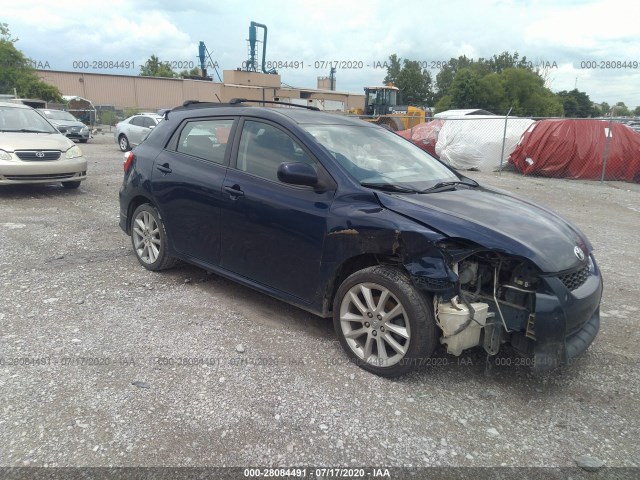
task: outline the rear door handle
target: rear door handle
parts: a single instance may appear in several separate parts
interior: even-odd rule
[[[244,193],[237,184],[233,186],[224,186],[224,190],[229,194],[232,199],[236,199],[244,195]]]
[[[163,163],[165,164],[157,165],[156,167],[158,170],[165,174],[173,172],[168,163]]]

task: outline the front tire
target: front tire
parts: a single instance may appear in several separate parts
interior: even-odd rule
[[[133,213],[130,227],[132,244],[136,256],[139,262],[147,269],[153,271],[157,271],[170,268],[175,265],[176,259],[168,254],[166,231],[157,210],[149,204],[142,204]]]
[[[131,147],[127,137],[123,134],[121,134],[118,138],[118,143],[121,150],[123,152],[129,151]]]
[[[338,289],[334,302],[334,327],[341,344],[345,351],[354,362],[365,370],[384,377],[395,377],[413,370],[422,360],[431,356],[437,345],[437,328],[434,318],[433,308],[424,295],[413,286],[407,274],[397,268],[386,266],[375,266],[358,271],[347,278]]]
[[[385,116],[380,118],[376,123],[384,128],[394,132],[396,131],[400,131],[405,129],[404,125],[400,119],[393,117]]]

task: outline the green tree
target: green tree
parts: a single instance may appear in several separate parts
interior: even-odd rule
[[[201,71],[199,67],[195,67],[190,70],[185,70],[181,71],[178,75],[179,77],[183,78],[191,76],[199,76],[201,75]]]
[[[628,116],[632,115],[628,108],[625,104],[624,102],[617,102],[615,106],[613,107],[612,108],[611,113],[612,111],[612,116],[617,117]]]
[[[454,108],[454,104],[451,96],[449,95],[444,95],[436,102],[434,110],[434,113],[437,113],[445,111]]]
[[[424,83],[430,87],[424,90],[430,92],[428,104],[435,105],[436,112],[454,108],[479,108],[488,110],[498,114],[506,114],[511,108],[514,115],[523,116],[563,116],[565,104],[569,115],[584,117],[593,116],[597,114],[588,95],[577,90],[556,95],[545,87],[545,72],[517,52],[512,53],[505,51],[492,57],[475,59],[463,55],[449,60],[436,75],[434,85],[427,71],[423,71]],[[406,91],[417,92],[410,87],[419,84],[419,63],[405,60],[403,67],[397,74],[389,67],[386,80],[394,77],[397,87],[406,77],[407,81],[401,88]],[[390,59],[396,69],[401,60],[394,55]]]
[[[633,111],[633,115],[636,116],[640,116],[640,106],[637,106]]]
[[[432,104],[433,98],[431,87],[432,80],[428,70],[422,69],[417,61],[404,60],[404,64],[396,79],[395,85],[399,88],[402,93],[404,103],[426,105]]]
[[[99,118],[100,123],[105,124],[103,125],[115,126],[117,122],[118,121],[117,116],[113,111],[106,110],[101,112]]]
[[[404,103],[424,105],[433,105],[434,99],[432,88],[432,77],[427,69],[422,69],[419,62],[399,58],[396,54],[392,54],[387,65],[387,73],[383,81],[384,84],[392,84],[400,89]]]
[[[582,118],[587,118],[599,115],[594,107],[592,102],[587,94],[576,89],[574,89],[568,92],[564,91],[558,92],[557,95],[562,103],[564,108],[565,117]]]
[[[406,104],[421,105],[433,105],[434,100],[431,75],[427,69],[421,68],[420,62],[399,58],[395,53],[389,57],[389,62],[387,65],[387,74],[382,82],[386,85],[390,83],[394,86],[399,88],[402,95],[403,102]]]
[[[521,60],[518,52],[510,53],[505,51],[498,55],[494,54],[492,58],[485,62],[490,66],[491,72],[500,73],[507,68],[520,68],[531,69],[531,64],[527,60],[525,55]]]
[[[457,72],[449,89],[449,93],[456,108],[478,108],[480,92],[480,83],[481,77],[470,68],[463,68]]]
[[[55,87],[47,84],[38,77],[31,65],[31,60],[24,55],[21,51],[16,48],[15,43],[19,40],[12,37],[7,23],[0,23],[0,93],[14,93],[14,89],[19,97],[26,98],[35,98],[48,101],[59,102],[63,101],[60,91]]]
[[[516,66],[506,68],[500,72],[492,72],[483,76],[477,67],[471,66],[458,70],[446,93],[436,104],[436,111],[442,111],[445,107],[454,108],[482,108],[498,114],[506,114],[511,107],[512,114],[520,116],[558,116],[563,114],[563,105],[559,98],[548,89],[544,87],[544,81],[540,76],[530,69]]]
[[[140,76],[164,77],[169,78],[176,78],[177,76],[176,72],[172,69],[169,64],[165,62],[161,62],[156,55],[152,55],[140,68]]]
[[[520,116],[546,117],[551,116],[561,116],[563,113],[562,103],[557,96],[544,86],[544,80],[537,74],[529,69],[519,68],[506,68],[500,75],[502,85],[505,91],[505,106],[512,107],[512,114]]]
[[[497,73],[493,72],[481,78],[479,82],[478,102],[477,107],[496,113],[505,113],[508,111],[508,107],[506,99],[506,94],[501,80],[501,76]]]
[[[575,97],[568,95],[561,95],[561,91],[558,95],[563,105],[564,115],[569,118],[580,118],[578,113],[579,109],[579,105],[577,100]]]
[[[610,105],[606,102],[602,102],[599,109],[600,111],[600,116],[605,116],[609,115],[611,109]]]
[[[135,115],[141,112],[142,111],[138,108],[132,107],[134,108],[126,108],[124,111],[124,117],[127,118],[131,116]]]
[[[451,58],[444,67],[440,70],[436,76],[435,91],[435,97],[437,101],[444,96],[450,94],[449,90],[453,84],[454,79],[459,70],[465,69],[469,69],[482,78],[493,73],[501,74],[506,68],[514,68],[532,71],[533,65],[527,60],[526,56],[521,58],[518,52],[511,53],[506,51],[499,54],[495,54],[489,59],[481,58],[477,60],[463,56],[456,58]],[[489,97],[495,96],[497,93],[496,88],[495,76],[488,84],[493,90]],[[497,99],[493,98],[488,104],[495,105]]]
[[[383,84],[387,85],[389,83],[395,85],[398,77],[402,69],[401,64],[401,59],[396,54],[392,54],[389,58],[389,63],[387,67],[387,74],[383,80]]]
[[[436,102],[444,96],[447,95],[457,72],[461,69],[470,67],[474,64],[473,60],[465,56],[461,56],[457,58],[451,58],[447,64],[442,67],[436,76],[435,93],[435,98]]]

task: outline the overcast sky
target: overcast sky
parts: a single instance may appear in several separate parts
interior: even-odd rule
[[[613,104],[621,100],[629,107],[640,106],[640,31],[638,23],[640,4],[632,1],[541,0],[411,1],[393,2],[389,1],[309,0],[298,2],[270,0],[255,1],[155,0],[141,2],[130,0],[91,0],[80,2],[22,0],[3,5],[0,21],[8,23],[13,36],[20,38],[16,46],[41,66],[67,71],[78,70],[79,61],[90,62],[84,72],[138,74],[140,66],[153,54],[176,65],[197,65],[198,41],[204,41],[221,70],[236,69],[248,56],[248,31],[251,20],[268,26],[267,60],[302,62],[303,68],[278,69],[283,82],[296,87],[316,88],[316,77],[329,75],[328,61],[352,62],[337,71],[337,90],[362,93],[364,85],[381,84],[386,72],[384,68],[374,68],[394,53],[403,58],[418,60],[430,67],[464,54],[472,58],[489,57],[503,51],[518,52],[533,62],[557,65],[549,70],[547,86],[554,91],[578,89],[587,93],[593,101]],[[135,70],[93,68],[98,61],[135,62]],[[627,62],[627,68],[614,62]]]

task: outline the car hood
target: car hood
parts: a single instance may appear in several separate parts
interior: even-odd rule
[[[579,229],[555,213],[534,203],[499,190],[482,187],[473,188],[461,187],[454,190],[425,194],[400,194],[377,192],[381,204],[391,210],[436,230],[450,237],[467,239],[486,248],[530,259],[545,273],[553,273],[571,269],[584,264],[575,254],[575,247],[579,246],[585,253],[591,250],[591,245]]]
[[[77,121],[55,120],[49,120],[53,125],[63,127],[69,128],[70,127],[78,127],[83,128],[87,126],[81,122]]]
[[[57,150],[66,151],[75,144],[60,133],[28,133],[0,132],[0,149],[8,152],[12,152],[16,150],[31,150],[35,149],[40,150]]]

